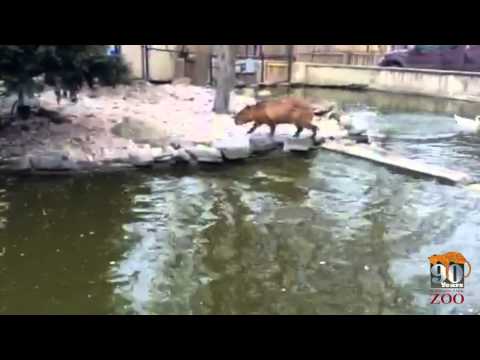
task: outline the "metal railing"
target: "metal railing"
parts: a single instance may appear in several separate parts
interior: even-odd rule
[[[283,55],[266,55],[264,51],[263,45],[245,45],[245,50],[236,55],[236,60],[250,59],[260,61],[260,82],[265,83],[265,62],[273,60],[276,61],[281,61],[283,60],[288,63],[289,71],[285,82],[290,82],[291,76],[292,63],[296,60],[293,51],[293,46],[289,46],[287,49],[287,53]],[[177,54],[179,58],[188,59],[189,55],[194,55],[198,53],[187,48],[187,45],[180,45],[179,48],[174,49],[164,48],[157,48],[150,45],[142,45],[142,68],[143,78],[148,81],[150,81],[150,51]],[[213,86],[214,78],[214,61],[217,57],[215,53],[210,53],[209,58],[209,84]]]
[[[236,60],[250,59],[260,61],[260,82],[262,85],[265,81],[265,62],[273,60],[279,61],[283,60],[287,62],[289,67],[288,75],[284,82],[290,82],[291,78],[291,72],[292,64],[295,60],[293,53],[293,45],[292,47],[292,51],[288,52],[284,55],[266,55],[264,51],[263,45],[256,45],[252,54],[248,54],[249,46],[254,46],[255,45],[247,45],[244,55],[237,53]],[[210,85],[213,85],[213,59],[217,58],[217,54],[210,54],[210,67],[209,71]]]

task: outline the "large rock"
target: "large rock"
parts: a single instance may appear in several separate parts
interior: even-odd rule
[[[125,163],[129,161],[130,156],[130,152],[128,148],[124,147],[115,147],[110,149],[108,148],[102,147],[97,155],[98,159],[106,163]]]
[[[157,163],[164,163],[169,162],[174,159],[174,158],[176,151],[172,146],[168,147],[164,150],[161,148],[152,148],[152,154],[154,158],[154,162]]]
[[[165,163],[170,162],[175,159],[174,155],[169,153],[166,153],[159,157],[155,157],[154,160],[155,163]]]
[[[281,124],[277,125],[273,140],[277,145],[283,145],[287,138],[292,137],[296,133],[297,129],[294,125],[290,124]],[[252,136],[252,137],[266,137],[270,138],[270,127],[263,125],[258,128]],[[302,135],[307,135],[309,130],[304,130],[304,134],[303,132]],[[269,142],[269,139],[264,141]]]
[[[311,137],[305,137],[307,136],[303,137],[294,138],[296,137],[287,137],[284,143],[284,151],[288,152],[291,151],[309,151],[314,146],[313,141]]]
[[[18,156],[20,157],[4,158],[0,159],[0,170],[12,171],[19,172],[27,171],[31,170],[31,165],[28,156]]]
[[[174,149],[173,147],[169,146],[167,149],[167,153],[172,156],[170,158],[176,162],[186,162],[191,164],[195,164],[195,160],[184,148]]]
[[[216,141],[213,145],[222,152],[226,159],[233,160],[248,158],[251,153],[249,137],[245,136],[235,136]]]
[[[112,127],[111,131],[113,134],[123,138],[132,140],[138,143],[142,143],[151,144],[155,146],[163,145],[168,137],[165,129],[162,124],[152,120],[151,121],[137,117],[125,116],[122,122]]]
[[[276,149],[278,147],[278,143],[275,139],[268,135],[258,134],[260,135],[254,135],[250,137],[250,145],[252,152],[264,152]]]
[[[161,158],[165,153],[162,148],[156,147],[154,147],[150,149],[153,157],[154,159]]]
[[[204,145],[196,145],[196,146],[186,148],[187,152],[193,157],[193,159],[199,162],[210,163],[219,163],[223,161],[222,153],[216,148]]]
[[[129,157],[130,161],[134,166],[141,167],[151,166],[152,165],[154,161],[154,157],[150,148],[148,147],[146,148],[142,148],[130,149]]]
[[[12,156],[10,157],[19,156],[23,156],[25,152],[23,147],[16,145],[18,146],[13,146],[5,147],[5,153],[9,155],[6,156]]]
[[[44,153],[36,154],[32,154],[30,158],[30,162],[31,166],[34,170],[45,171],[65,171],[72,170],[77,168],[76,164],[70,159],[68,155],[62,152],[56,152],[52,151]]]

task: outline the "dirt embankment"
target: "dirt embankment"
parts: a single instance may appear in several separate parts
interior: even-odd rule
[[[65,120],[53,122],[45,116],[35,116],[27,121],[18,120],[0,131],[0,168],[7,170],[56,170],[89,169],[113,166],[132,166],[146,164],[155,159],[168,159],[179,154],[172,154],[172,143],[194,146],[198,144],[210,145],[214,142],[246,133],[248,126],[242,127],[235,126],[232,118],[227,115],[216,115],[212,112],[214,97],[214,89],[205,88],[188,85],[168,85],[156,86],[142,82],[133,85],[114,88],[103,88],[93,91],[82,93],[78,102],[73,104],[65,100],[58,106],[53,91],[43,92],[38,102],[42,108],[57,112]],[[255,98],[233,94],[231,101],[231,110],[235,112],[240,110],[248,104],[255,104]],[[5,114],[9,112],[12,101],[4,100],[0,105],[0,111]]]

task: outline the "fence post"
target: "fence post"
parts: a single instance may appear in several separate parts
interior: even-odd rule
[[[217,45],[218,60],[219,70],[218,68],[216,91],[214,105],[214,112],[226,114],[229,110],[229,107],[231,91],[234,89],[236,77],[235,66],[237,51],[237,45]]]
[[[213,57],[214,55],[213,48],[211,52],[210,50],[209,59],[209,85],[212,86],[213,86]]]
[[[144,61],[145,67],[145,81],[149,81],[150,80],[149,63],[149,47],[148,45],[144,45],[145,63]]]
[[[352,65],[352,53],[349,51],[347,54],[347,65]]]
[[[287,81],[289,85],[291,84],[292,72],[293,53],[293,51],[294,45],[287,45],[288,61],[288,68]]]
[[[204,86],[209,83],[209,70],[211,66],[210,47],[209,45],[196,45],[195,60],[193,64],[192,85]]]
[[[264,56],[263,45],[260,45],[260,49],[261,63],[261,82],[263,85],[264,81]]]

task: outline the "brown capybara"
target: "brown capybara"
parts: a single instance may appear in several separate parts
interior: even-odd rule
[[[305,101],[297,98],[289,97],[281,99],[265,101],[252,106],[247,106],[234,117],[236,125],[242,125],[250,122],[254,122],[253,127],[247,132],[251,135],[260,125],[268,125],[271,130],[271,136],[274,135],[276,126],[280,124],[292,124],[297,127],[297,131],[294,136],[297,137],[300,135],[304,128],[310,129],[313,133],[312,137],[314,140],[319,128],[312,123],[314,116],[313,108]]]

